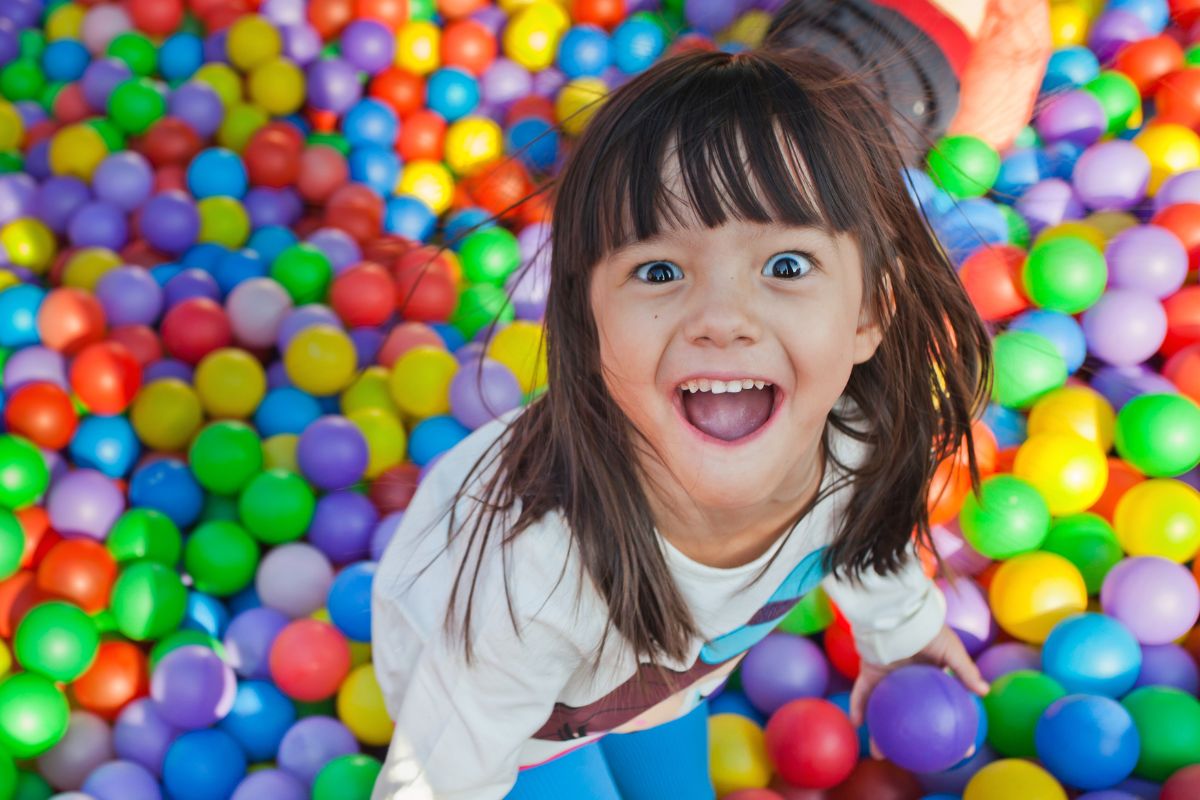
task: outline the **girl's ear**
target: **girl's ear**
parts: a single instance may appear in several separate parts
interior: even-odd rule
[[[896,305],[891,276],[885,273],[882,277],[881,288],[884,295],[883,303],[864,303],[861,311],[855,336],[853,360],[855,364],[864,363],[872,358],[880,344],[888,324],[895,314]],[[872,305],[882,306],[886,311],[886,319],[880,320]],[[897,264],[898,271],[903,273],[903,265]]]

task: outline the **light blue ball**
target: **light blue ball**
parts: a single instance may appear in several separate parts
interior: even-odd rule
[[[1047,95],[1082,86],[1100,73],[1100,64],[1094,53],[1088,48],[1081,46],[1071,46],[1058,49],[1049,57],[1040,92]]]
[[[163,765],[163,782],[173,800],[210,800],[215,797],[229,797],[247,771],[246,756],[235,738],[224,731],[215,728],[186,732],[173,742],[167,751]]]
[[[462,69],[454,67],[446,67],[437,70],[430,75],[426,84],[427,106],[449,122],[454,122],[474,111],[481,99],[480,88],[475,78],[469,73]]]
[[[224,604],[218,599],[210,595],[193,590],[188,592],[184,619],[180,628],[201,631],[216,639],[221,639],[230,620],[230,614]]]
[[[1142,652],[1139,644],[1130,631],[1116,619],[1098,613],[1083,613],[1066,618],[1052,629],[1043,647],[1043,672],[1057,681],[1070,693],[1083,693],[1115,698],[1121,697],[1134,686],[1141,668]]]
[[[431,417],[420,422],[413,430],[409,437],[408,448],[411,460],[419,466],[423,466],[467,437],[471,431],[450,415]]]
[[[68,448],[72,461],[79,467],[95,469],[111,478],[124,478],[136,463],[141,453],[140,441],[126,416],[87,416],[81,420]]]
[[[1009,330],[1024,331],[1038,334],[1049,340],[1063,357],[1069,374],[1075,373],[1082,365],[1087,353],[1086,337],[1081,326],[1072,316],[1051,310],[1033,309],[1021,313],[1010,322]]]
[[[569,79],[600,76],[610,62],[610,37],[599,27],[584,24],[573,26],[560,40],[558,55],[558,66]]]
[[[300,390],[290,387],[281,387],[269,391],[254,413],[254,423],[261,436],[265,438],[279,434],[299,434],[322,414],[320,403],[310,395]]]
[[[272,761],[275,757],[283,737],[296,720],[296,708],[292,701],[287,697],[271,682],[263,680],[244,680],[239,683],[232,710],[218,725],[218,729],[228,734],[239,743],[252,762]]]
[[[248,187],[248,178],[245,165],[237,154],[227,149],[218,147],[205,150],[199,153],[189,165],[186,174],[186,180],[188,188],[197,200],[217,196],[227,196],[239,199],[245,195]]]
[[[662,28],[646,16],[636,14],[623,22],[614,30],[610,45],[613,63],[626,74],[636,74],[646,69],[658,59],[666,47],[666,38]]]
[[[129,485],[130,506],[155,509],[165,514],[182,529],[191,526],[199,518],[204,502],[204,492],[188,467],[181,461],[171,458],[163,458],[149,463],[134,472]]]
[[[188,80],[204,62],[203,43],[199,37],[189,33],[177,33],[167,38],[160,47],[158,53],[158,61],[159,71],[163,78],[170,82],[175,83]]]
[[[400,159],[391,147],[372,144],[357,147],[351,150],[348,160],[350,177],[355,182],[364,184],[383,197],[389,196],[394,190],[401,169]]]
[[[358,102],[346,113],[341,122],[342,131],[351,146],[375,145],[390,148],[394,146],[399,130],[399,121],[394,110],[380,101],[369,98]]]
[[[336,627],[350,639],[361,642],[369,642],[371,637],[371,589],[376,570],[376,563],[368,561],[350,565],[341,570],[331,585],[328,595],[327,607],[331,620]]]
[[[1063,783],[1083,789],[1104,789],[1114,786],[1131,774],[1140,754],[1140,738],[1131,716],[1121,704],[1108,697],[1075,694],[1060,698],[1047,708],[1035,727],[1035,746],[1043,765]]]
[[[416,241],[425,242],[432,236],[435,229],[437,218],[433,211],[421,200],[411,196],[404,195],[393,197],[386,202],[384,226],[388,232]]]
[[[23,284],[0,291],[0,346],[14,349],[40,343],[40,336],[37,326],[37,316],[46,293],[41,287],[30,284]]]

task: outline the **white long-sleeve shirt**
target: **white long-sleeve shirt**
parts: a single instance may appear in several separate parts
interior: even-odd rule
[[[372,800],[499,800],[512,788],[520,768],[540,764],[611,731],[632,731],[660,724],[686,713],[724,681],[748,648],[765,636],[803,595],[821,583],[852,625],[861,657],[882,664],[913,656],[932,640],[944,622],[944,600],[913,557],[894,575],[881,576],[869,570],[857,585],[825,574],[820,559],[853,489],[837,489],[814,507],[793,530],[752,563],[728,569],[710,567],[688,558],[660,536],[659,542],[672,575],[700,631],[684,660],[663,664],[674,675],[668,686],[655,671],[644,668],[626,642],[613,631],[597,665],[595,655],[607,625],[607,606],[584,572],[564,517],[551,512],[512,541],[507,559],[512,606],[520,632],[516,633],[506,598],[499,547],[485,554],[476,591],[472,624],[473,660],[467,664],[460,638],[448,635],[444,624],[451,588],[465,549],[465,537],[457,537],[446,547],[449,517],[445,512],[471,466],[504,433],[509,417],[481,428],[444,456],[423,480],[383,558],[374,581],[372,615],[374,664],[389,712],[397,724]],[[830,445],[844,464],[860,463],[863,445],[831,428]],[[457,522],[472,511],[469,498],[459,503]],[[825,468],[824,486],[838,476],[832,463]]]

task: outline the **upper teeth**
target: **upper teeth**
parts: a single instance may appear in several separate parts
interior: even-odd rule
[[[680,384],[680,390],[694,393],[698,391],[703,392],[710,392],[715,394],[728,393],[737,393],[744,389],[762,389],[770,384],[762,380],[746,379],[724,381],[720,380],[701,378]]]

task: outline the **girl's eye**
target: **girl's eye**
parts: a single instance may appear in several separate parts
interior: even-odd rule
[[[676,265],[670,262],[662,261],[656,261],[641,265],[636,269],[635,274],[638,279],[647,283],[663,283],[680,280],[684,277],[682,270]]]
[[[802,277],[810,272],[814,266],[810,257],[802,253],[793,250],[773,255],[764,266],[762,273],[764,276],[783,279],[793,279]]]

